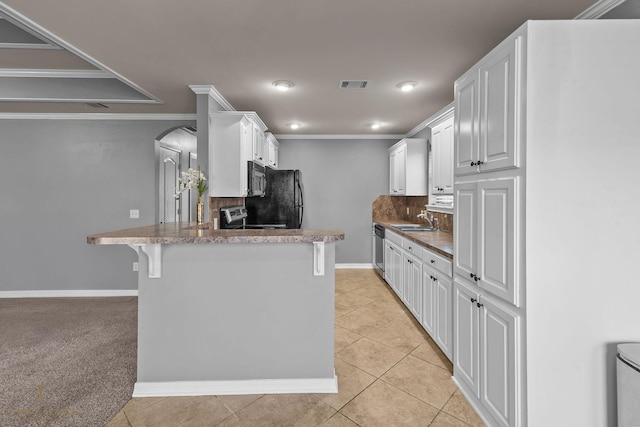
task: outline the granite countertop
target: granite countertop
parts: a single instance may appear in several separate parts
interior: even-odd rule
[[[391,224],[409,224],[411,222],[399,220],[391,221],[377,220],[373,222],[382,225],[388,230],[407,238],[449,259],[453,259],[453,234],[448,232],[436,231],[413,232],[400,230],[392,226]]]
[[[340,230],[286,229],[246,230],[230,229],[226,230],[198,229],[194,223],[189,224],[167,223],[91,235],[87,237],[87,243],[92,244],[209,244],[236,243],[295,243],[332,242],[344,240],[344,232]]]

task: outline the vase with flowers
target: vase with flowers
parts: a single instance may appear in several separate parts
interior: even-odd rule
[[[196,207],[196,218],[198,226],[201,226],[204,222],[204,209],[203,196],[208,188],[205,175],[201,171],[199,166],[197,170],[190,168],[186,171],[181,172],[178,185],[178,191],[175,198],[179,199],[182,193],[186,190],[196,189],[198,192],[198,199]]]

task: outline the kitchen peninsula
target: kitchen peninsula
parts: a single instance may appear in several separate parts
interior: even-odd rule
[[[138,294],[138,372],[133,397],[229,394],[304,393],[338,392],[334,367],[334,337],[335,242],[344,239],[344,232],[337,230],[214,230],[176,224],[162,224],[88,236],[87,243],[98,245],[111,244],[127,245],[139,253]]]

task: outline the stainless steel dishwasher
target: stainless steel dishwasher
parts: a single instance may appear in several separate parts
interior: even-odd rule
[[[384,278],[384,247],[385,229],[382,225],[374,224],[373,231],[373,263],[376,271]]]

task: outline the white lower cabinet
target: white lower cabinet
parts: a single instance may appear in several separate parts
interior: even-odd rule
[[[422,290],[422,260],[404,251],[403,252],[402,258],[403,268],[403,290],[402,299],[405,304],[417,319],[420,321],[422,309],[422,302],[421,298]]]
[[[480,293],[480,288],[456,277],[454,284],[454,332],[456,352],[454,354],[454,378],[465,394],[469,397],[478,399],[481,404],[480,411],[489,425],[514,426],[520,418],[520,408],[515,403],[519,401],[520,379],[520,368],[517,364],[516,350],[520,347],[518,342],[520,323],[520,315],[494,297]]]
[[[410,240],[387,230],[385,241],[385,280],[449,359],[453,358],[453,301],[452,264],[450,260],[429,250]]]
[[[403,287],[402,278],[402,249],[397,245],[388,239],[385,239],[385,248],[384,252],[385,268],[385,279],[401,300]]]
[[[453,355],[453,302],[452,298],[453,292],[451,278],[429,266],[425,262],[422,269],[422,317],[420,320],[422,325],[447,357],[451,359]]]

